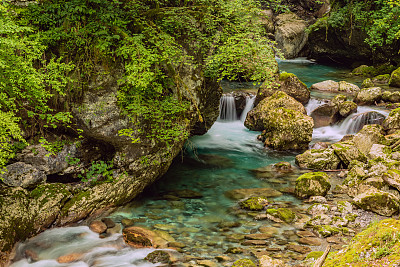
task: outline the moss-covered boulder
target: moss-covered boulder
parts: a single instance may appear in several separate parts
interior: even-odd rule
[[[351,101],[346,101],[340,104],[339,105],[339,113],[342,118],[346,117],[353,113],[357,112],[357,104]]]
[[[364,88],[359,91],[356,96],[354,100],[354,102],[358,104],[359,105],[371,105],[376,103],[380,101],[382,96],[382,91],[380,87],[371,87],[367,88]]]
[[[359,151],[365,155],[369,155],[368,154],[373,144],[386,144],[386,140],[383,134],[384,134],[383,127],[379,125],[373,124],[371,125],[366,125],[354,136],[352,140],[354,144],[359,150]]]
[[[263,210],[265,206],[267,206],[269,203],[267,198],[263,197],[252,197],[240,202],[239,204],[242,208],[250,210]]]
[[[385,131],[387,131],[390,133],[400,129],[400,108],[398,108],[391,111],[386,119],[384,120],[382,125]]]
[[[381,74],[383,75],[374,76],[376,77],[372,78],[372,82],[375,84],[381,85],[385,85],[389,84],[390,80],[390,74]]]
[[[376,85],[372,82],[371,78],[369,78],[365,79],[362,83],[361,88],[366,88],[373,87]]]
[[[372,211],[380,215],[387,216],[391,216],[399,213],[400,206],[400,202],[399,198],[394,195],[390,193],[371,188],[371,189],[367,191],[356,196],[353,200],[355,205],[365,210]]]
[[[324,267],[351,266],[397,266],[400,262],[400,237],[398,233],[400,232],[400,221],[395,219],[387,219],[380,221],[373,224],[355,236],[346,247],[339,251],[335,252],[329,254],[324,264]]]
[[[354,160],[348,165],[349,170],[345,179],[343,182],[343,184],[348,186],[351,189],[355,189],[350,191],[352,193],[348,192],[349,195],[354,196],[358,193],[357,187],[365,177],[367,174],[367,166],[365,163],[355,160]]]
[[[389,84],[389,85],[395,87],[400,87],[400,68],[399,68],[395,70],[391,73],[390,77]]]
[[[357,85],[350,83],[349,83],[345,81],[340,81],[338,91],[340,92],[351,93],[355,93],[359,91],[360,91],[360,89]]]
[[[331,147],[342,162],[347,166],[353,160],[357,160],[362,162],[366,162],[367,161],[367,157],[356,147],[353,141],[346,141],[342,142],[339,142],[332,145]]]
[[[400,92],[398,91],[393,92],[387,91],[386,91],[382,93],[382,100],[386,102],[395,103],[399,103],[400,101]]]
[[[335,153],[333,149],[312,149],[308,150],[302,154],[296,156],[295,161],[300,168],[304,168],[318,170],[328,170],[337,169],[340,162],[340,160]]]
[[[264,99],[252,110],[248,114],[244,125],[251,130],[260,131],[265,130],[262,135],[262,140],[266,146],[279,150],[298,149],[304,149],[308,147],[308,145],[312,138],[313,124],[312,118],[306,115],[304,107],[297,101],[283,92],[278,91],[270,97]]]
[[[287,223],[291,223],[296,221],[297,219],[297,217],[295,213],[291,210],[287,208],[278,208],[276,209],[267,209],[266,213],[269,215],[279,219]]]
[[[394,170],[388,170],[382,177],[386,184],[395,188],[399,191],[400,191],[400,170],[392,169]]]
[[[282,73],[278,75],[275,82],[271,85],[270,80],[262,84],[259,89],[256,97],[255,104],[256,105],[263,99],[271,96],[278,91],[284,92],[298,101],[303,104],[305,104],[309,101],[310,97],[310,92],[306,85],[298,79],[297,75],[290,73]]]
[[[307,173],[302,175],[297,178],[295,188],[295,194],[300,198],[307,198],[311,196],[325,196],[331,188],[331,185],[329,181],[329,177],[326,173],[322,172],[313,172]]]

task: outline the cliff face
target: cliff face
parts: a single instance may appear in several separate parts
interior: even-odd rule
[[[139,194],[143,189],[165,173],[173,160],[180,151],[190,132],[201,134],[205,133],[218,117],[219,99],[222,93],[219,84],[204,77],[200,69],[189,68],[181,73],[183,87],[175,89],[191,100],[191,107],[180,117],[171,122],[181,130],[182,137],[172,142],[161,141],[153,136],[148,137],[148,131],[155,127],[161,127],[141,118],[131,119],[118,103],[117,94],[119,88],[118,81],[123,70],[117,68],[95,78],[83,96],[82,103],[72,109],[78,128],[82,129],[83,138],[78,142],[71,142],[56,154],[52,154],[39,145],[26,147],[17,157],[17,162],[8,166],[8,171],[5,175],[7,184],[0,184],[0,249],[4,251],[11,249],[14,243],[29,237],[51,226],[60,226],[76,222],[101,209],[120,205],[129,202]],[[84,179],[88,168],[92,175],[86,183],[80,182],[79,174],[85,169]],[[109,165],[95,168],[90,163],[101,159]],[[118,135],[119,130],[134,129],[130,136]],[[40,175],[41,179],[31,179]],[[73,160],[80,159],[79,163]]]

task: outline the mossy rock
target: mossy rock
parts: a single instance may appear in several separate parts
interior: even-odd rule
[[[373,83],[376,84],[389,84],[390,80],[390,76],[392,75],[388,74],[382,74],[384,75],[379,75],[374,77],[372,80]]]
[[[371,87],[367,88],[364,88],[359,91],[356,96],[354,100],[354,102],[358,104],[359,105],[372,105],[379,102],[381,100],[382,96],[382,89],[379,87]]]
[[[341,233],[342,231],[340,228],[329,225],[315,225],[314,227],[313,225],[313,229],[318,232],[319,235],[325,238],[333,235]]]
[[[252,210],[263,210],[265,206],[269,203],[267,198],[263,197],[251,197],[239,203],[240,206],[245,209]]]
[[[346,101],[343,103],[339,104],[339,113],[342,117],[346,117],[353,113],[355,113],[357,110],[357,104],[351,101]]]
[[[297,220],[297,217],[295,213],[291,210],[287,208],[280,208],[276,209],[267,209],[266,213],[274,217],[278,218],[287,223],[291,223]]]
[[[312,149],[308,150],[302,154],[296,156],[295,161],[300,168],[304,168],[316,170],[330,170],[337,169],[340,162],[340,160],[335,153],[333,149]]]
[[[363,162],[367,162],[367,157],[355,146],[354,142],[350,141],[345,141],[343,142],[339,142],[332,145],[331,147],[335,152],[335,153],[343,163],[347,166],[349,165],[351,161],[355,160]]]
[[[322,172],[313,172],[304,174],[297,178],[295,188],[295,194],[300,198],[307,198],[311,196],[325,196],[331,188],[331,185],[329,181],[329,177],[326,173]]]
[[[365,79],[362,83],[361,88],[366,88],[373,87],[376,85],[372,82],[371,78],[369,78]]]
[[[390,77],[389,84],[389,85],[395,87],[400,87],[400,68],[399,68],[395,70],[391,73]]]
[[[371,189],[358,195],[354,198],[354,204],[363,209],[366,210],[372,211],[380,215],[387,216],[392,216],[399,213],[400,207],[400,202],[399,198],[392,194],[387,192],[382,191],[375,189]]]
[[[232,266],[233,267],[256,267],[256,263],[255,265],[250,259],[242,259],[235,261]]]
[[[144,259],[152,263],[161,263],[168,264],[171,262],[169,253],[165,251],[160,250],[156,250],[148,254]]]
[[[314,251],[310,252],[306,257],[305,260],[312,259],[312,260],[316,260],[321,257],[324,253],[323,251]]]
[[[400,108],[396,108],[389,113],[388,117],[384,120],[382,125],[384,129],[384,130],[392,132],[398,129],[400,129]]]
[[[324,264],[324,267],[349,266],[397,266],[400,262],[400,221],[393,219],[386,219],[379,222],[374,223],[354,237],[346,247],[340,251],[329,254]]]

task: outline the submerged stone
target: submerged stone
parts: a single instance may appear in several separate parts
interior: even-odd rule
[[[242,208],[252,210],[263,210],[265,206],[267,206],[269,203],[267,198],[263,197],[251,197],[239,203]]]
[[[260,196],[268,198],[269,197],[277,197],[282,195],[282,193],[274,189],[270,188],[246,188],[242,189],[236,189],[228,191],[225,192],[225,195],[229,198],[236,200],[242,199],[248,197],[246,198],[253,197],[260,197]]]
[[[231,267],[256,267],[256,265],[249,259],[242,259],[235,261]]]
[[[297,220],[297,217],[295,213],[291,210],[287,208],[279,208],[277,209],[267,209],[266,213],[274,217],[278,218],[283,221],[287,223],[291,223]]]

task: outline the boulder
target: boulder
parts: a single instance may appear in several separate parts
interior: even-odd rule
[[[381,100],[382,92],[381,88],[379,87],[372,87],[368,88],[364,88],[359,91],[356,96],[354,100],[354,102],[358,104],[359,105],[370,105],[375,104]]]
[[[382,125],[383,121],[385,120],[385,116],[382,114],[378,112],[374,111],[370,111],[368,112],[364,112],[353,116],[352,119],[352,123],[349,128],[348,127],[347,133],[356,133],[362,129],[364,125],[375,124]]]
[[[372,78],[372,83],[380,85],[388,85],[390,81],[390,74],[381,74],[383,75],[374,76],[376,77]]]
[[[340,160],[335,153],[333,149],[312,149],[308,150],[302,154],[296,156],[295,161],[300,168],[304,168],[318,170],[332,170],[337,169],[340,162]]]
[[[368,155],[369,152],[373,144],[385,144],[386,140],[383,134],[383,127],[379,125],[373,124],[371,125],[366,125],[354,136],[352,140],[354,144],[364,155]]]
[[[171,263],[170,256],[170,255],[167,251],[157,250],[148,254],[144,259],[152,263],[160,263],[167,264]]]
[[[303,104],[305,104],[309,101],[310,97],[310,92],[306,85],[297,78],[297,76],[291,73],[281,73],[271,87],[271,83],[269,80],[262,84],[258,91],[257,96],[255,102],[255,106],[264,98],[272,96],[275,92],[280,91],[284,92],[298,101]]]
[[[328,104],[325,104],[318,107],[312,111],[310,115],[313,119],[315,128],[331,125],[335,123],[340,119],[337,105],[333,105],[332,103]]]
[[[341,92],[351,93],[355,93],[359,91],[360,91],[360,89],[357,85],[349,83],[345,81],[340,81],[338,91]]]
[[[400,129],[400,108],[398,108],[391,111],[386,119],[384,120],[382,125],[383,125],[384,130],[389,132],[390,133],[391,133],[399,129]]]
[[[382,93],[382,100],[386,102],[395,103],[399,103],[400,101],[400,92],[398,91],[393,92],[387,91],[386,91]]]
[[[135,248],[153,247],[156,248],[167,248],[169,241],[165,239],[155,231],[150,230],[145,228],[132,226],[124,229],[122,233],[125,243]]]
[[[292,13],[282,13],[284,14],[279,14],[276,18],[275,35],[275,39],[279,47],[282,51],[286,59],[287,58],[295,58],[307,42],[308,35],[305,31],[307,27],[307,22],[299,18],[296,14]]]
[[[353,200],[355,205],[365,210],[372,211],[380,215],[387,216],[391,216],[398,213],[400,208],[400,202],[399,198],[394,195],[390,193],[371,188],[371,189],[367,191],[356,196]]]
[[[9,186],[16,187],[33,188],[39,184],[45,183],[47,178],[43,170],[39,170],[31,165],[21,162],[17,162],[6,166],[5,173],[1,174],[2,182]]]
[[[361,88],[366,88],[373,87],[376,85],[372,82],[371,78],[369,78],[365,79],[362,83]]]
[[[357,112],[357,104],[351,101],[346,101],[344,102],[339,104],[339,115],[344,118],[348,116],[353,113]]]
[[[251,130],[262,131],[260,130],[265,130],[261,137],[266,146],[279,150],[298,149],[304,149],[308,147],[308,145],[312,138],[313,124],[312,118],[304,114],[306,113],[305,108],[297,101],[283,92],[278,91],[270,97],[264,99],[252,110],[248,114],[244,125]]]
[[[100,221],[94,221],[92,222],[91,222],[89,226],[90,230],[91,230],[96,233],[100,233],[99,234],[103,233],[107,230],[107,226],[104,222]]]
[[[346,166],[349,165],[352,160],[356,160],[358,161],[365,162],[367,161],[367,157],[356,147],[353,141],[345,141],[343,142],[339,142],[332,145],[331,147],[339,158]]]
[[[399,191],[400,191],[400,171],[395,169],[393,170],[388,170],[382,177],[386,184],[395,188]]]
[[[390,159],[392,151],[388,146],[377,144],[373,144],[368,154],[367,154],[370,159],[375,160],[382,160],[388,162],[393,160]]]
[[[314,90],[327,91],[335,92],[339,91],[339,83],[332,80],[328,80],[320,82],[319,82],[312,85],[310,89]]]
[[[331,185],[329,181],[329,177],[326,173],[320,172],[313,172],[307,173],[302,175],[297,178],[295,188],[295,194],[300,198],[307,198],[311,196],[325,196],[331,188]]]
[[[400,87],[400,68],[398,68],[392,72],[390,76],[389,85],[395,87]]]
[[[242,208],[250,210],[263,210],[265,206],[267,206],[269,203],[267,198],[263,197],[252,197],[240,202],[239,204]]]
[[[291,223],[297,220],[297,215],[291,210],[287,208],[279,208],[277,209],[267,209],[266,213],[269,215],[279,219],[287,223]]]

